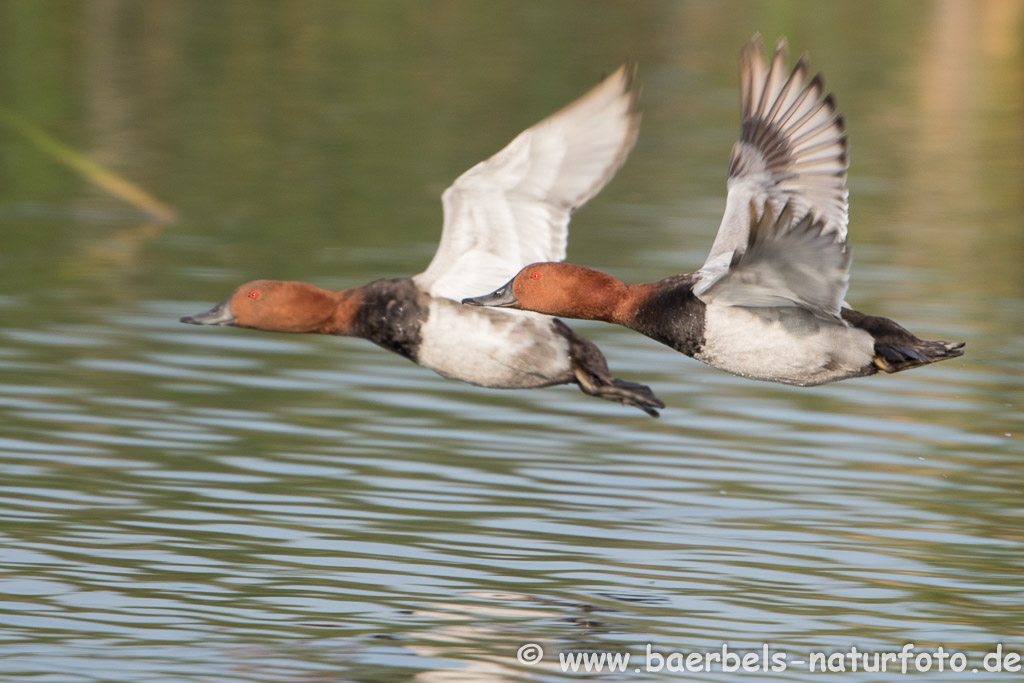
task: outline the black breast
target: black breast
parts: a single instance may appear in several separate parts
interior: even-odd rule
[[[684,274],[664,279],[656,284],[651,295],[639,306],[634,315],[632,328],[691,357],[700,352],[705,342],[704,334],[705,306],[693,293],[694,275]]]
[[[351,334],[367,339],[380,346],[417,362],[422,335],[422,328],[429,314],[429,297],[417,289],[411,278],[377,280],[362,287],[360,303]]]

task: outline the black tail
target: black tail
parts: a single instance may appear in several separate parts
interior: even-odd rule
[[[878,368],[888,373],[892,373],[917,367],[939,361],[962,356],[964,352],[960,349],[966,344],[962,342],[930,341],[915,338],[916,343],[911,345],[905,344],[881,343],[876,341],[875,347],[876,355],[874,362]]]
[[[616,400],[625,405],[633,405],[653,417],[659,417],[658,409],[664,409],[665,405],[653,392],[648,386],[619,379],[610,376],[602,377],[592,372],[588,368],[575,364],[574,369],[578,384],[585,393],[610,400]]]
[[[601,398],[618,401],[625,405],[635,406],[654,418],[659,416],[658,409],[664,409],[665,405],[648,386],[619,379],[611,375],[604,357],[600,350],[593,344],[573,331],[559,320],[555,318],[556,329],[568,340],[570,347],[570,361],[576,382],[584,393]]]
[[[964,342],[933,341],[920,339],[892,320],[879,316],[870,316],[845,307],[841,310],[843,318],[853,326],[866,331],[874,337],[875,365],[878,369],[888,373],[893,373],[952,358],[962,356]]]

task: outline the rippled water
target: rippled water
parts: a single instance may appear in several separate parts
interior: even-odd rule
[[[1024,652],[1024,443],[1021,438],[1024,353],[1022,86],[1021,2],[985,2],[965,21],[956,4],[833,3],[812,17],[805,4],[730,5],[444,4],[402,12],[324,3],[270,5],[114,2],[63,6],[36,14],[4,4],[7,27],[31,20],[40,31],[0,48],[13,58],[11,107],[155,193],[182,213],[174,225],[148,225],[5,130],[0,215],[6,240],[0,260],[0,666],[4,681],[562,681],[556,653],[586,650],[634,653],[629,670],[600,680],[820,680],[800,664],[781,673],[638,673],[648,642],[659,653],[773,649],[797,660],[815,652],[956,649],[970,658],[964,674],[919,673],[915,680],[1015,680],[1013,673],[970,672],[995,645]],[[968,341],[965,358],[916,371],[805,390],[751,382],[716,372],[630,332],[593,323],[572,324],[602,347],[617,375],[650,383],[669,406],[659,421],[566,387],[524,392],[489,391],[444,380],[364,341],[184,327],[177,317],[203,310],[251,277],[301,278],[336,289],[418,271],[429,260],[441,224],[437,195],[455,175],[576,95],[626,55],[639,60],[645,119],[638,148],[611,187],[575,218],[569,257],[637,282],[696,267],[707,252],[723,202],[725,161],[736,129],[736,54],[754,29],[789,36],[829,77],[850,127],[854,306],[892,317],[925,336]],[[57,42],[50,34],[78,36],[43,64],[29,57]],[[523,666],[515,655],[526,642],[543,646],[544,662]],[[935,73],[937,54],[964,58],[952,73]],[[846,672],[843,681],[892,681],[891,675]],[[35,77],[43,95],[17,86]]]

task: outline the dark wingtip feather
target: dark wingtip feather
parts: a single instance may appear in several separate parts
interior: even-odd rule
[[[845,142],[846,138],[845,136],[846,130],[846,123],[844,115],[841,113],[836,113],[834,119],[834,123],[837,127],[839,131],[843,134],[843,139]]]
[[[823,97],[822,102],[823,106],[828,109],[831,113],[836,114],[837,107],[834,94],[830,92]],[[822,88],[824,86],[822,80]]]
[[[807,89],[815,88],[822,92],[824,91],[825,84],[825,80],[824,76],[821,72],[817,72],[811,79],[808,84]]]

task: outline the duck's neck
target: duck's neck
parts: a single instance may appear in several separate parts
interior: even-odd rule
[[[577,275],[576,286],[570,295],[573,301],[569,317],[597,320],[617,324],[647,334],[651,331],[652,324],[659,318],[669,315],[675,304],[676,295],[681,293],[675,276],[654,282],[635,284],[627,284],[607,274],[582,268]]]
[[[374,281],[362,286],[332,293],[304,283],[294,283],[294,298],[282,314],[287,325],[282,324],[273,329],[281,331],[314,333],[358,337],[415,360],[421,340],[421,328],[428,316],[429,302],[409,278]]]
[[[332,333],[360,337],[413,360],[417,359],[422,337],[422,328],[429,316],[430,297],[420,291],[411,278],[376,280],[358,288],[337,293],[341,298],[338,306],[340,326]]]
[[[543,311],[564,317],[599,320],[620,325],[636,331],[691,356],[698,352],[703,343],[704,305],[692,292],[694,278],[692,274],[676,275],[654,282],[630,285],[598,271],[567,265],[562,275],[570,283],[557,295],[561,300],[561,310]]]
[[[359,287],[336,292],[325,292],[330,298],[330,306],[333,308],[323,322],[310,332],[325,334],[352,336],[356,334],[354,330],[360,302],[362,295],[362,288]]]
[[[626,327],[648,335],[651,320],[658,317],[659,306],[655,305],[660,299],[662,281],[648,283],[632,284],[626,284],[615,280],[614,303],[606,309],[606,315],[599,319]]]
[[[654,282],[630,286],[630,309],[622,312],[619,323],[692,357],[699,352],[704,343],[704,326],[705,304],[693,294],[694,274],[680,274]]]
[[[651,283],[637,284],[628,284],[620,283],[621,287],[617,293],[615,305],[611,311],[607,321],[632,329],[637,329],[638,322],[637,315],[643,308],[650,294]]]
[[[359,288],[337,292],[328,291],[304,282],[281,282],[278,296],[280,300],[274,309],[254,324],[244,325],[270,331],[345,335],[349,334],[353,325],[360,295]]]

